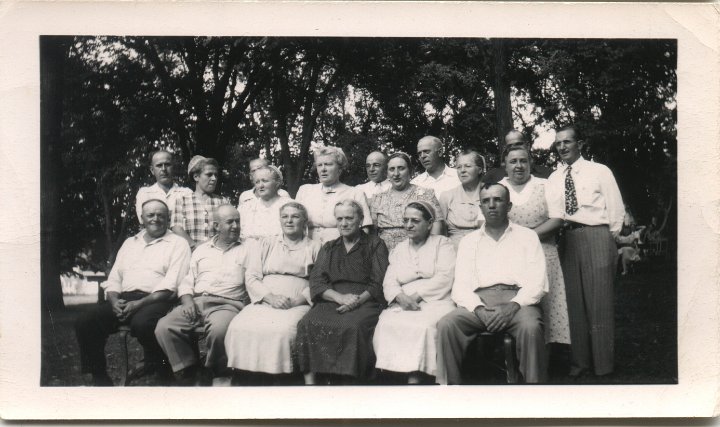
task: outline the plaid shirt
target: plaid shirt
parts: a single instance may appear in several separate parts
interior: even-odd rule
[[[206,203],[194,193],[188,194],[184,194],[176,199],[172,217],[172,227],[178,226],[184,229],[196,244],[201,243],[209,239],[212,235],[212,229],[211,229],[213,209],[222,205],[230,204],[229,199],[224,197],[213,194],[209,195]]]

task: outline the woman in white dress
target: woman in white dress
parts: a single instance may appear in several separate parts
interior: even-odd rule
[[[230,323],[225,340],[229,368],[273,374],[285,374],[294,372],[293,350],[298,321],[310,310],[309,274],[320,249],[320,244],[306,238],[307,211],[301,204],[291,201],[280,207],[280,220],[283,235],[266,237],[258,242],[257,250],[251,252],[245,277],[247,290],[252,303],[243,309]]]
[[[450,296],[454,276],[455,252],[453,245],[447,237],[429,234],[436,216],[434,209],[428,202],[416,201],[408,204],[404,211],[403,221],[408,237],[394,248],[389,257],[390,263],[383,282],[384,295],[390,306],[381,313],[374,335],[373,344],[377,357],[376,368],[397,372],[408,373],[408,384],[422,383],[423,373],[434,377],[436,368],[436,325],[438,320],[455,308]]]
[[[569,322],[564,281],[555,239],[557,232],[562,225],[561,220],[548,217],[548,210],[545,194],[545,187],[546,179],[534,177],[530,173],[532,165],[532,159],[528,150],[523,146],[515,146],[506,148],[503,154],[503,161],[508,175],[499,182],[508,188],[512,204],[512,208],[508,214],[509,220],[520,225],[533,229],[540,239],[546,260],[549,285],[549,292],[543,298],[541,303],[543,310],[546,343],[553,343],[570,344]]]
[[[340,235],[334,213],[335,205],[342,200],[349,199],[356,201],[363,211],[364,219],[362,225],[366,232],[372,225],[372,221],[366,197],[362,189],[346,185],[340,181],[341,173],[348,168],[348,160],[342,149],[330,146],[316,149],[314,153],[314,160],[319,180],[319,184],[306,184],[301,186],[296,195],[295,200],[304,205],[307,209],[309,218],[308,227],[308,236],[313,240],[323,243],[337,239]]]
[[[278,191],[282,184],[283,178],[281,172],[277,167],[270,165],[257,168],[253,175],[255,192],[256,196],[241,204],[238,208],[241,220],[241,240],[256,242],[264,237],[281,235],[282,230],[279,218],[280,207],[291,201],[289,197],[279,196]]]

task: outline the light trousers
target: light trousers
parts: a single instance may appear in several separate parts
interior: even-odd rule
[[[207,350],[205,366],[210,368],[221,369],[227,367],[227,358],[224,341],[229,324],[244,306],[241,302],[213,296],[198,296],[193,299],[201,314],[201,318],[195,323],[189,321],[183,314],[183,309],[182,305],[177,306],[166,316],[159,321],[155,330],[155,336],[166,355],[173,371],[177,372],[198,363],[198,355],[196,351],[197,341],[193,329],[199,325],[204,325]]]

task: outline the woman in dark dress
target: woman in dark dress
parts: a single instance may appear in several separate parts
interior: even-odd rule
[[[340,237],[323,245],[310,276],[310,292],[314,306],[298,324],[296,341],[299,364],[307,384],[316,384],[316,373],[363,379],[371,373],[375,363],[375,357],[372,345],[373,332],[385,303],[383,295],[382,283],[388,264],[388,251],[384,242],[376,236],[368,235],[361,230],[363,215],[361,206],[353,200],[343,200],[336,205],[334,210]]]

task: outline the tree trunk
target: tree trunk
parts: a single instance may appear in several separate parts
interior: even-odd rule
[[[498,147],[500,151],[503,147],[505,134],[513,128],[512,112],[511,108],[510,85],[507,75],[507,59],[505,43],[502,39],[493,39],[492,43],[493,49],[493,60],[494,72],[493,89],[496,112],[496,128],[499,142]]]
[[[63,169],[61,163],[61,137],[63,90],[63,78],[64,64],[68,46],[67,37],[57,36],[41,36],[40,40],[41,110],[41,229],[41,296],[43,311],[64,308],[60,275],[60,240],[58,234],[58,222],[60,207],[60,183],[64,181],[61,174]]]

